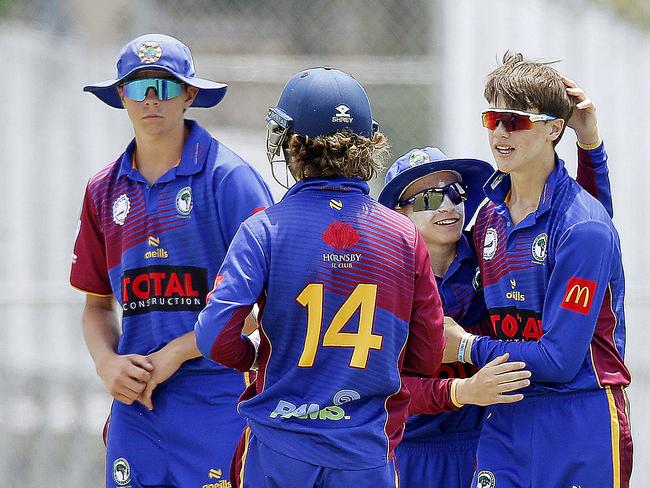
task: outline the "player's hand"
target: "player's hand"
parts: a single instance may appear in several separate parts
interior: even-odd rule
[[[97,372],[105,387],[112,397],[119,401],[128,405],[132,404],[142,393],[151,377],[151,373],[154,367],[150,360],[145,356],[136,354],[122,355],[114,354],[98,363],[96,367]]]
[[[470,378],[458,380],[456,395],[458,401],[463,404],[470,404],[484,406],[502,403],[514,403],[524,399],[523,393],[505,394],[513,391],[529,386],[531,373],[525,369],[525,362],[507,362],[510,354],[506,353],[488,363]]]
[[[449,363],[456,362],[461,338],[465,335],[466,331],[450,317],[444,316],[444,334],[446,339],[446,343],[443,356],[443,363]]]
[[[153,410],[152,396],[156,387],[165,381],[175,373],[180,367],[183,361],[180,360],[171,347],[166,346],[147,356],[147,357],[154,367],[153,371],[145,387],[137,400],[144,405],[149,410]]]
[[[577,86],[576,82],[562,75],[562,80],[567,88],[566,91],[570,97],[575,99],[576,105],[571,118],[567,121],[567,125],[575,131],[578,142],[584,145],[592,145],[596,143],[600,140],[598,132],[597,123],[596,108],[594,103],[586,94],[583,89]]]

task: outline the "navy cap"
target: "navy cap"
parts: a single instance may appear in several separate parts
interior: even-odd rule
[[[328,135],[345,129],[365,137],[371,137],[373,130],[373,123],[370,104],[366,92],[356,79],[342,71],[327,67],[319,67],[302,71],[291,78],[284,87],[277,107],[270,109],[268,116],[295,134],[313,137]]]
[[[115,108],[123,108],[116,86],[136,72],[143,70],[163,70],[188,85],[198,88],[199,92],[192,105],[194,107],[214,107],[224,98],[227,88],[226,84],[216,82],[196,77],[192,55],[188,47],[176,38],[162,34],[146,34],[135,39],[122,48],[117,65],[117,78],[86,86],[83,89],[94,94],[105,103]]]
[[[427,147],[420,149],[413,149],[396,160],[389,169],[385,178],[385,185],[378,198],[379,202],[392,209],[396,207],[405,189],[416,180],[436,171],[455,171],[460,175],[467,192],[467,199],[465,203],[465,209],[466,223],[470,220],[485,197],[483,190],[483,185],[494,172],[493,167],[485,161],[474,159],[450,159],[438,148]]]

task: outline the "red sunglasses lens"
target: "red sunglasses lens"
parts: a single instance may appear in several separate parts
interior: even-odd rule
[[[504,112],[486,111],[482,115],[483,126],[490,130],[495,130],[500,122],[502,123],[506,131],[510,132],[515,131],[532,129],[533,124],[528,116],[510,112]]]

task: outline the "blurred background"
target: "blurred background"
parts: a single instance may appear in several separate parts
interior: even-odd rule
[[[393,159],[414,147],[437,145],[452,157],[471,156],[492,161],[479,114],[486,104],[482,97],[484,79],[508,48],[530,56],[560,61],[557,68],[578,82],[597,103],[600,130],[609,153],[616,223],[621,235],[627,279],[628,363],[635,378],[629,391],[635,447],[633,486],[650,477],[650,420],[643,414],[650,405],[650,355],[645,355],[650,333],[642,327],[650,311],[650,261],[646,253],[650,243],[650,166],[645,155],[650,154],[648,80],[650,76],[650,3],[645,0],[493,0],[489,2],[466,0],[104,0],[0,0],[0,54],[4,71],[0,78],[0,194],[5,196],[0,219],[0,329],[0,486],[34,487],[55,485],[103,487],[103,446],[100,433],[110,404],[82,340],[80,320],[83,296],[69,287],[68,276],[73,241],[86,180],[120,154],[133,135],[126,112],[108,107],[81,89],[86,84],[114,77],[119,50],[128,40],[150,31],[177,36],[192,48],[198,76],[229,83],[229,94],[216,109],[188,111],[218,138],[252,162],[272,185],[264,150],[266,109],[276,103],[284,83],[299,69],[328,64],[350,72],[367,88],[376,118],[391,142]],[[558,148],[574,175],[576,162],[575,136],[568,131]],[[284,191],[274,184],[275,197],[281,197]],[[373,182],[374,196],[382,184],[380,180]]]

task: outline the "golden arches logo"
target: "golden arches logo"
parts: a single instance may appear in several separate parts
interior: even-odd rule
[[[564,302],[569,303],[574,295],[574,292],[576,292],[575,297],[572,303],[579,304],[581,298],[584,293],[584,299],[582,305],[585,309],[588,305],[590,297],[590,290],[587,286],[583,286],[576,284],[574,284],[569,291],[566,296]]]

